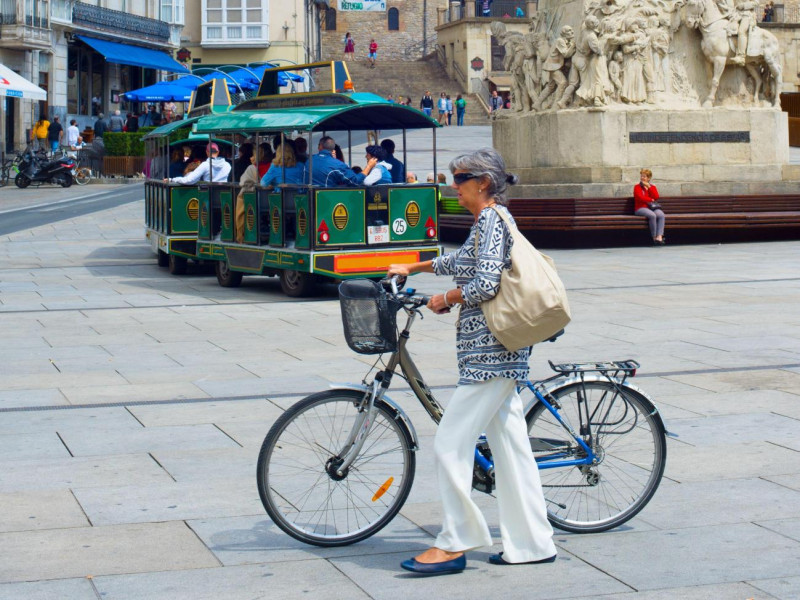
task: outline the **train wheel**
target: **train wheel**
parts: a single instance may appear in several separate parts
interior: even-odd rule
[[[177,275],[181,275],[186,273],[188,265],[188,261],[186,258],[173,255],[174,254],[168,254],[168,269],[170,274]]]
[[[237,287],[241,284],[243,276],[243,272],[232,271],[227,261],[217,261],[215,264],[215,272],[219,285],[223,287]]]
[[[157,254],[157,263],[159,267],[167,267],[169,264],[169,258],[168,254],[163,251],[159,250]]]
[[[302,297],[312,295],[316,290],[318,282],[317,278],[314,274],[290,270],[282,270],[280,274],[280,282],[282,290],[286,295],[293,297]]]

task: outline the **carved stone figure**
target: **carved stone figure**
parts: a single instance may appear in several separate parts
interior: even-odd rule
[[[621,75],[622,71],[623,55],[621,51],[618,50],[613,53],[613,58],[609,61],[607,66],[609,78],[614,89],[613,92],[613,98],[619,102],[622,88]]]
[[[525,75],[523,67],[525,56],[524,37],[521,33],[507,31],[505,24],[499,21],[493,21],[491,27],[492,35],[497,38],[499,43],[503,45],[505,50],[504,63],[504,69],[511,74],[511,85],[512,107],[515,111],[528,111],[532,109],[533,101],[525,84]]]
[[[738,35],[736,56],[730,61],[733,65],[745,66],[745,56],[748,46],[751,31],[756,27],[757,19],[755,12],[758,6],[757,2],[750,0],[737,1],[736,8],[740,16],[738,31]]]
[[[541,73],[541,67],[549,49],[544,32],[530,32],[524,36],[523,46],[524,50],[523,68],[525,88],[532,102],[532,109],[538,99],[540,91]]]
[[[720,79],[727,63],[732,62],[736,54],[731,47],[727,30],[729,22],[723,16],[714,0],[687,0],[685,20],[688,26],[699,29],[702,35],[701,48],[707,60],[712,66],[712,75],[709,92],[703,103],[703,107],[711,107],[715,99]],[[753,101],[758,102],[762,81],[760,71],[763,65],[768,70],[770,79],[768,84],[771,92],[773,106],[780,107],[780,91],[782,87],[782,72],[780,48],[777,40],[773,34],[756,26],[750,32],[745,54],[745,67],[755,83]]]
[[[542,83],[544,87],[535,104],[535,110],[541,110],[546,99],[555,92],[555,102],[559,101],[568,85],[567,79],[562,72],[566,60],[571,58],[575,52],[574,32],[572,27],[566,25],[561,28],[560,36],[551,47],[548,56],[542,66]]]
[[[606,95],[612,92],[613,88],[609,79],[606,59],[598,35],[600,28],[600,23],[597,17],[590,15],[585,18],[581,36],[576,48],[576,52],[573,58],[573,67],[576,67],[579,73],[580,85],[576,92],[576,96],[586,105],[598,107],[604,105],[606,101]]]
[[[757,0],[583,0],[584,9],[579,32],[572,28],[574,11],[548,8],[534,14],[526,34],[507,30],[504,22],[492,23],[492,32],[506,49],[505,67],[511,76],[513,108],[518,111],[587,106],[596,107],[617,103],[632,105],[645,103],[670,106],[674,103],[699,102],[698,96],[709,91],[702,101],[704,107],[713,106],[725,64],[742,65],[754,83],[745,85],[756,105],[765,97],[778,107],[782,79],[781,56],[776,37],[757,26]],[[734,79],[725,86],[726,106],[741,90]],[[700,30],[700,55],[696,50],[696,38],[680,31],[682,25]],[[710,65],[708,80],[697,64],[699,55]]]

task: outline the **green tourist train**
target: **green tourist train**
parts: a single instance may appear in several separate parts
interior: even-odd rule
[[[283,292],[291,296],[312,295],[319,283],[357,277],[381,277],[391,263],[425,261],[440,255],[438,216],[438,186],[429,184],[314,185],[312,176],[319,140],[331,133],[343,140],[346,133],[344,162],[351,164],[353,132],[365,132],[376,141],[380,131],[402,131],[402,163],[406,158],[406,130],[431,129],[435,172],[436,122],[414,108],[395,104],[373,94],[354,92],[345,63],[336,61],[266,69],[257,96],[233,106],[227,86],[219,79],[201,85],[193,95],[187,118],[163,126],[145,135],[147,158],[145,193],[145,234],[161,265],[177,275],[185,273],[190,263],[213,264],[219,284],[226,287],[239,286],[244,275],[279,276]],[[305,160],[302,182],[241,186],[234,167],[224,181],[170,181],[170,177],[192,160],[190,152],[200,152],[207,178],[214,174],[216,156],[233,165],[245,146],[254,149],[269,147],[265,154],[287,147],[309,149],[296,160]],[[285,176],[287,159],[279,172]],[[290,85],[295,91],[280,93]]]

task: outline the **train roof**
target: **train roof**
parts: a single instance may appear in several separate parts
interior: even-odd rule
[[[199,119],[193,126],[195,133],[241,132],[246,131],[274,132],[295,130],[304,132],[323,131],[354,131],[404,129],[432,129],[440,126],[435,120],[417,109],[390,102],[376,95],[367,93],[308,93],[256,98],[240,105],[230,112],[207,115]]]

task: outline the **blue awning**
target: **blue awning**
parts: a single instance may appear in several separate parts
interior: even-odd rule
[[[185,73],[190,72],[165,52],[133,45],[98,39],[83,35],[76,35],[76,37],[104,56],[107,62],[150,68],[172,72]]]

